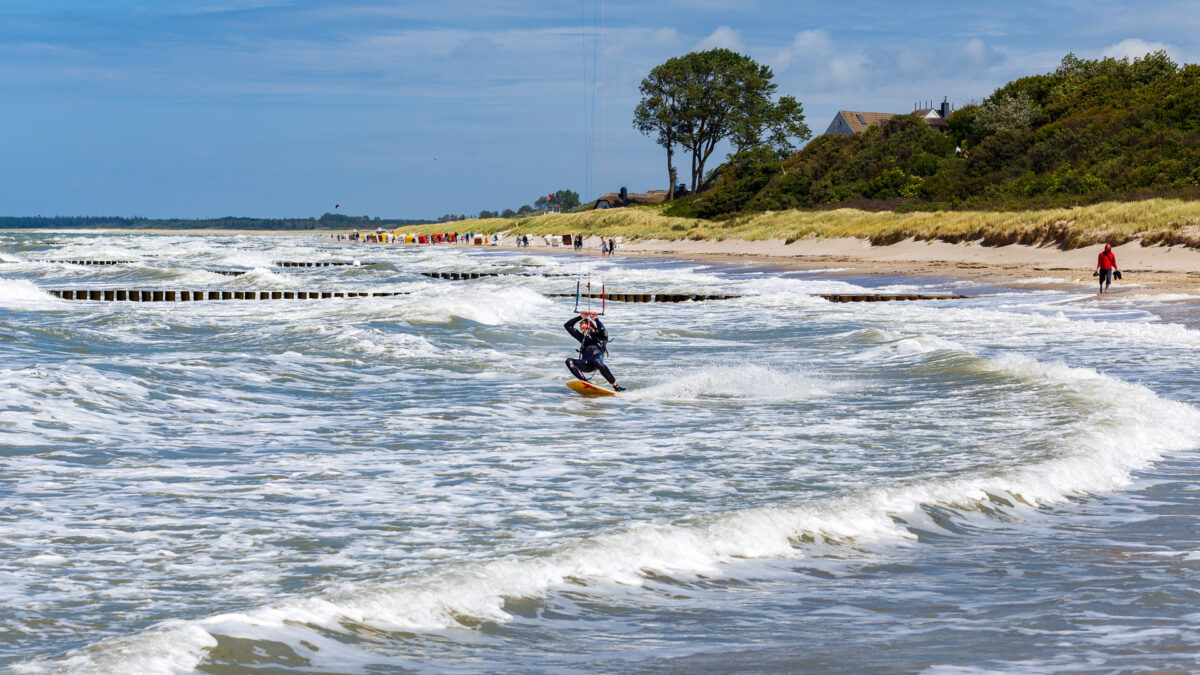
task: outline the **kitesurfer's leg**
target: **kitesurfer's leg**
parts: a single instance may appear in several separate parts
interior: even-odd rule
[[[579,367],[585,365],[581,360],[572,358],[566,358],[566,365],[568,369],[577,379],[586,380]],[[588,369],[590,373],[591,369]]]
[[[596,370],[598,370],[603,377],[612,385],[616,385],[616,380],[615,378],[607,366],[601,361],[596,361],[589,365],[594,365]]]

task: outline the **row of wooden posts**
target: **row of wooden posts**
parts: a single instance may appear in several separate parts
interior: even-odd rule
[[[365,293],[343,292],[265,291],[256,292],[265,297],[253,297],[256,291],[148,291],[126,290],[90,290],[76,290],[50,291],[53,295],[68,299],[156,301],[155,295],[171,294],[171,302],[177,297],[181,300],[304,299],[343,297],[389,296],[404,294],[387,292]],[[973,296],[954,295],[893,294],[817,294],[831,303],[963,299]],[[732,299],[741,296],[729,295],[682,294],[615,294],[607,294],[607,299],[616,302],[676,302]],[[466,272],[420,272],[425,277],[452,280],[465,280],[501,276],[546,277],[566,277],[574,275],[557,273]],[[274,264],[280,267],[312,267],[351,266],[354,262],[336,261],[281,261]],[[133,261],[72,260],[68,261],[46,261],[84,265],[112,265],[128,263]],[[246,272],[238,270],[207,270],[214,273],[238,277]],[[548,297],[574,297],[574,294],[552,294]],[[94,297],[99,293],[105,297]],[[147,293],[151,297],[142,299]]]
[[[54,289],[47,292],[56,297],[68,300],[152,302],[173,302],[231,300],[305,300],[362,297],[386,297],[408,295],[409,291],[384,291],[362,292],[340,291],[246,291],[180,290],[88,289],[64,290]]]
[[[342,266],[351,266],[356,263],[352,261],[280,261],[273,264],[278,267],[319,267]],[[43,260],[38,262],[83,265],[93,266],[98,265],[103,266],[107,265],[130,264],[138,261],[118,260]],[[377,263],[360,262],[359,265],[370,265]]]
[[[409,291],[291,291],[287,290],[255,291],[99,289],[53,289],[46,292],[56,297],[67,300],[151,302],[223,301],[240,300],[305,300],[364,297],[388,297],[408,295]],[[734,299],[744,296],[711,294],[647,294],[610,293],[606,294],[584,294],[577,297],[616,302],[639,303],[675,303],[693,301],[710,301]],[[962,299],[972,297],[960,295],[817,294],[832,303]],[[577,298],[575,293],[555,293],[546,295],[553,298]]]
[[[421,275],[431,278],[455,280],[463,280],[502,276],[543,277],[572,277],[577,275],[572,274],[556,273],[530,273],[508,272],[420,272]]]

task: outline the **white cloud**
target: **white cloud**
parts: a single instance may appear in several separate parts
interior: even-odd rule
[[[841,86],[851,86],[856,85],[864,81],[870,61],[866,55],[860,52],[856,52],[833,58],[829,65],[829,76],[832,83]]]
[[[1145,56],[1150,53],[1158,51],[1165,51],[1174,59],[1178,60],[1177,51],[1173,46],[1160,42],[1149,42],[1134,38],[1129,38],[1105,48],[1102,53],[1104,57],[1137,59]]]
[[[827,32],[820,30],[805,30],[797,34],[789,46],[779,51],[773,65],[780,72],[791,69],[806,82],[808,91],[857,86],[865,81],[871,61],[864,51],[852,49],[839,49]]]
[[[739,52],[744,51],[744,46],[739,32],[728,26],[720,26],[712,33],[698,42],[695,47],[696,50],[707,50],[717,48],[723,48]]]
[[[777,56],[775,64],[778,70],[785,70],[794,60],[804,63],[814,63],[828,59],[833,54],[833,44],[831,39],[825,31],[819,30],[806,30],[797,34],[790,45],[781,50]]]
[[[654,31],[650,37],[651,43],[661,46],[672,46],[679,43],[680,39],[680,35],[678,29],[667,27]]]
[[[970,61],[982,61],[987,54],[987,46],[984,41],[978,38],[973,38],[966,43],[963,48],[963,53]]]

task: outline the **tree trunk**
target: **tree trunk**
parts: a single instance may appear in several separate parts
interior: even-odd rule
[[[667,200],[670,201],[675,198],[675,186],[676,172],[673,165],[673,147],[667,147],[667,159],[669,182]]]

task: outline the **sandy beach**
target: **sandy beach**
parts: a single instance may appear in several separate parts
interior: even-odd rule
[[[1056,288],[1077,290],[1084,286],[1092,287],[1099,246],[1070,250],[1019,245],[988,248],[977,243],[956,244],[910,240],[887,246],[874,246],[861,239],[801,240],[788,244],[781,240],[727,240],[627,241],[617,246],[618,256],[667,257],[706,262],[738,262],[764,265],[776,269],[844,268],[846,273],[952,277],[1026,288]],[[1200,300],[1200,251],[1182,247],[1145,247],[1135,242],[1113,248],[1124,279],[1112,285],[1113,293],[1180,295],[1180,300]],[[540,237],[530,239],[529,251],[564,251],[564,247],[546,246]],[[598,251],[599,238],[587,238],[584,250]],[[501,242],[501,247],[514,248],[511,239]]]

